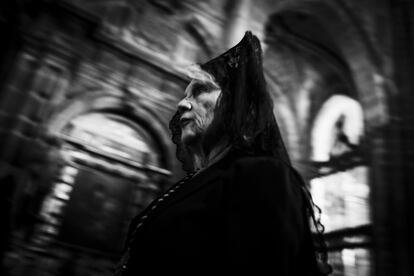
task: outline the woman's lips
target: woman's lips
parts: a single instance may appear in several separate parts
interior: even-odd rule
[[[193,120],[189,118],[182,118],[181,117],[180,122],[181,127],[184,127],[185,126]]]

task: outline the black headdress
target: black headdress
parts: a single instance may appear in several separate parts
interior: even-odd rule
[[[215,111],[215,118],[221,118],[218,120],[214,120],[208,137],[206,141],[210,143],[218,139],[217,135],[227,135],[233,148],[237,148],[252,154],[273,156],[290,165],[290,161],[278,128],[273,111],[273,103],[266,89],[266,83],[264,77],[262,63],[262,52],[258,38],[247,31],[242,40],[235,46],[221,55],[201,65],[201,69],[212,75],[222,90],[220,98]],[[183,164],[184,169],[191,172],[191,167],[187,162],[191,162],[181,141],[181,130],[178,123],[180,115],[177,111],[170,123],[173,141],[177,146],[177,157]]]
[[[246,32],[245,36],[237,45],[218,57],[209,61],[201,66],[202,69],[214,76],[215,80],[220,86],[222,90],[221,98],[216,112],[216,116],[224,121],[224,129],[229,136],[232,145],[242,149],[253,154],[268,155],[272,155],[286,163],[291,164],[275,119],[273,111],[273,103],[267,90],[263,72],[262,59],[262,52],[259,39],[250,32]]]

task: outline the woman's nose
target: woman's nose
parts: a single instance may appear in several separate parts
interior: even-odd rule
[[[183,98],[178,104],[178,109],[183,112],[186,111],[191,110],[192,108],[192,106],[190,102],[187,98]]]

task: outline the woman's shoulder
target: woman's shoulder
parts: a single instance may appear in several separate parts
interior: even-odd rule
[[[301,193],[299,179],[291,166],[275,158],[267,156],[245,156],[236,159],[232,162],[226,171],[223,171],[221,180],[223,194],[228,201],[245,202],[250,202],[249,206],[257,206],[251,208],[279,208],[283,209],[290,208],[297,210],[301,210],[302,195]]]
[[[274,157],[270,156],[262,155],[244,155],[246,156],[241,156],[233,161],[235,162],[233,163],[240,165],[248,165],[263,164],[275,166],[283,166],[283,162],[279,160]]]
[[[242,156],[236,159],[230,164],[229,168],[237,171],[242,174],[271,174],[286,173],[290,171],[291,167],[280,160],[270,156],[262,156],[258,155],[258,156],[249,155],[247,156]]]
[[[270,156],[256,156],[249,155],[245,156],[239,156],[231,161],[226,169],[223,173],[223,177],[228,183],[232,182],[240,188],[245,187],[255,188],[271,189],[276,189],[278,190],[283,189],[287,186],[290,186],[291,182],[296,182],[297,178],[293,168],[290,165],[286,164],[282,161]]]

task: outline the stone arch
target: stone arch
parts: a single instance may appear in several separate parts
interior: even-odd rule
[[[74,118],[78,116],[93,112],[105,112],[117,114],[126,117],[126,118],[143,125],[159,146],[160,152],[164,157],[161,161],[166,170],[176,170],[175,165],[175,154],[169,136],[169,131],[161,118],[155,113],[151,111],[151,108],[143,103],[138,103],[135,107],[127,103],[132,100],[125,100],[125,98],[104,93],[96,93],[90,94],[86,93],[86,95],[82,95],[62,103],[50,121],[46,124],[47,132],[53,136],[59,134],[66,124]]]
[[[148,105],[131,95],[119,96],[113,94],[117,92],[108,89],[81,94],[61,104],[47,126],[49,135],[63,142],[59,150],[63,159],[62,165],[51,183],[51,191],[43,200],[42,207],[39,211],[42,216],[46,218],[41,224],[39,230],[33,234],[33,239],[52,241],[58,238],[66,243],[80,245],[86,248],[119,252],[127,230],[128,223],[136,214],[144,209],[164,189],[171,184],[171,172],[173,168],[171,147],[167,143],[167,131],[159,115],[152,113]],[[84,220],[83,216],[89,217],[92,227],[96,227],[91,235],[80,221]],[[42,229],[52,229],[52,235],[46,235]],[[73,228],[79,234],[76,238],[70,234]],[[100,238],[94,239],[95,235],[108,236],[108,240]],[[95,210],[99,210],[90,214],[84,210]],[[98,222],[105,226],[98,228]],[[81,201],[84,207],[78,207]],[[104,201],[111,204],[100,204]]]
[[[293,43],[302,43],[304,47],[309,46],[309,41],[313,44],[318,43],[312,50],[316,48],[323,49],[324,57],[342,72],[348,72],[346,78],[355,85],[355,93],[366,111],[367,127],[372,128],[386,123],[388,119],[386,101],[387,93],[391,86],[387,80],[388,79],[378,50],[370,39],[366,31],[361,26],[363,25],[357,17],[346,5],[341,2],[335,1],[325,2],[327,1],[290,1],[273,4],[269,7],[263,22],[263,26],[267,26],[270,18],[290,16],[291,19],[296,16],[298,20],[292,24],[289,24],[290,30],[301,37],[300,41],[297,40]],[[313,40],[308,36],[300,23],[300,16],[307,17],[318,23],[326,29],[326,34],[318,34],[316,29],[312,34]]]

